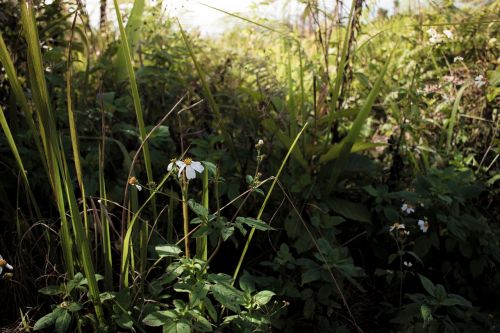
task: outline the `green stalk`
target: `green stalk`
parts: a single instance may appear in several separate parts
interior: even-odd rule
[[[102,144],[99,148],[99,191],[101,200],[100,211],[100,216],[102,227],[102,244],[104,263],[104,282],[106,290],[113,290],[113,278],[112,257],[112,253],[110,229],[109,221],[108,216],[105,205],[107,198],[105,182],[104,169],[104,139]]]
[[[188,181],[185,175],[185,173],[183,173],[181,181],[182,185],[182,202],[183,222],[184,238],[186,258],[190,258],[189,238],[189,221],[188,198]]]
[[[271,194],[288,159],[302,134],[307,127],[309,123],[305,123],[305,124],[301,130],[297,135],[294,140],[280,166],[279,170],[274,178],[270,188],[257,215],[256,219],[260,220],[261,217],[269,199]],[[252,228],[249,234],[243,250],[242,252],[236,268],[234,272],[232,282],[233,286],[235,282],[248,249],[251,241],[255,232],[255,228]]]
[[[92,260],[92,252],[90,248],[90,240],[88,239],[80,217],[80,212],[73,188],[72,187],[72,183],[64,156],[62,156],[61,177],[64,182],[64,187],[70,210],[70,214],[72,221],[75,243],[80,261],[82,263],[85,275],[87,279],[89,288],[89,297],[91,298],[99,323],[104,325],[104,315],[100,299],[100,293],[97,284],[94,267]]]
[[[196,257],[202,260],[207,261],[208,257],[208,243],[207,234],[197,238],[196,241]],[[203,174],[202,183],[202,205],[209,211],[209,179],[208,168],[206,168]]]

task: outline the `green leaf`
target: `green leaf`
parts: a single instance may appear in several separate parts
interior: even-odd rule
[[[218,283],[211,286],[211,290],[213,295],[217,301],[227,308],[235,312],[240,312],[240,305],[243,299],[242,293],[238,291],[232,287],[228,284],[222,283]]]
[[[163,327],[163,333],[191,333],[191,328],[188,322],[184,321],[185,320],[181,320],[179,321],[175,321],[168,324]]]
[[[435,296],[435,291],[436,287],[435,286],[429,279],[422,275],[418,274],[419,277],[422,284],[424,288],[431,296]]]
[[[194,199],[189,199],[188,202],[188,204],[192,211],[201,218],[205,221],[209,220],[208,219],[208,215],[209,213],[207,208],[193,200]]]
[[[49,327],[53,325],[61,310],[58,308],[52,312],[44,316],[38,320],[35,324],[33,328],[35,330],[40,330]]]
[[[143,319],[143,323],[148,326],[156,327],[164,325],[170,322],[176,317],[174,313],[169,310],[165,310],[167,311],[156,311],[148,315]]]
[[[321,271],[318,269],[311,269],[313,270],[308,270],[301,274],[301,284],[303,285],[307,283],[313,282],[319,280],[321,277]]]
[[[163,244],[165,245],[161,245],[155,246],[155,249],[160,258],[165,257],[178,257],[181,252],[182,252],[180,248],[175,245],[171,244]]]
[[[57,295],[62,294],[64,293],[59,286],[48,286],[39,290],[39,293],[46,295]]]
[[[236,217],[236,222],[241,224],[245,224],[258,230],[264,231],[275,230],[274,228],[273,228],[268,224],[261,220],[252,218],[250,217]]]
[[[268,303],[275,294],[274,292],[266,290],[259,292],[255,295],[253,297],[255,301],[258,305],[262,306]]]
[[[420,306],[420,311],[423,321],[424,319],[424,323],[423,327],[425,328],[433,319],[431,310],[427,305],[424,304]]]
[[[335,198],[331,205],[332,209],[336,212],[351,220],[362,222],[371,223],[371,215],[369,210],[363,204],[357,203],[352,202],[341,199]]]
[[[57,318],[55,322],[55,328],[57,333],[64,333],[68,330],[71,320],[71,316],[69,312],[67,311],[63,311]]]
[[[83,307],[83,305],[79,303],[75,302],[71,302],[68,306],[67,309],[71,312],[76,312],[82,309]]]
[[[214,322],[217,322],[218,317],[217,312],[210,299],[208,298],[206,298],[204,302],[204,305],[209,315]]]
[[[192,325],[194,330],[201,332],[212,332],[213,330],[212,326],[208,320],[204,317],[198,313],[192,312],[191,314],[194,320],[195,320]]]

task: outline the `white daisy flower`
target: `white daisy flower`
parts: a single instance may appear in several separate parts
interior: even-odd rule
[[[415,207],[412,205],[405,203],[403,203],[401,207],[401,210],[407,214],[410,214],[415,212]]]
[[[446,35],[447,38],[449,39],[453,39],[453,34],[451,30],[449,30],[445,29],[444,31],[443,29],[443,34]]]
[[[175,163],[179,169],[178,176],[179,177],[181,177],[182,172],[185,170],[187,180],[196,178],[196,172],[200,173],[204,171],[204,167],[203,166],[200,162],[196,161],[194,161],[190,158],[186,158],[182,161],[176,161]],[[169,165],[167,169],[168,170],[170,171],[173,167],[173,165]]]
[[[9,264],[6,260],[5,261],[1,255],[0,256],[0,275],[2,272],[4,267],[10,270],[13,270],[13,266]]]
[[[427,232],[429,227],[429,223],[425,220],[420,219],[419,221],[418,219],[418,225],[421,231],[425,233]]]

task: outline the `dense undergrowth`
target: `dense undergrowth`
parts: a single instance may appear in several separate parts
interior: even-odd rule
[[[286,24],[228,14],[242,25],[216,38],[203,38],[185,31],[176,19],[168,18],[161,8],[137,0],[131,13],[116,12],[117,32],[109,25],[106,35],[91,29],[80,3],[0,0],[0,123],[3,129],[0,138],[0,217],[3,225],[0,240],[0,325],[7,331],[25,331],[254,332],[486,332],[499,330],[500,262],[498,180],[498,116],[500,84],[498,1],[465,8],[449,3],[366,21],[364,4],[353,0],[352,11],[325,12],[315,1],[308,1],[300,21]]]

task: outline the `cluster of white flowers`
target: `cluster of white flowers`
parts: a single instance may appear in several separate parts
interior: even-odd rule
[[[443,34],[448,38],[449,40],[453,39],[453,34],[451,30],[445,29],[444,29],[442,34],[438,33],[434,28],[431,28],[427,30],[427,32],[430,36],[429,41],[431,44],[438,44],[442,42],[443,42]]]
[[[403,264],[407,267],[409,268],[413,266],[413,264],[412,263],[408,261],[404,261]]]
[[[9,264],[6,260],[5,261],[1,255],[0,256],[0,275],[2,272],[4,267],[10,270],[13,270],[13,266]]]
[[[407,203],[403,203],[401,207],[401,210],[407,214],[410,214],[415,212],[415,207],[412,205]]]
[[[474,84],[478,89],[486,84],[485,77],[484,79],[483,75],[479,75],[474,78]]]
[[[455,64],[457,62],[461,62],[465,59],[461,56],[456,56],[455,58],[454,56],[454,60]]]

